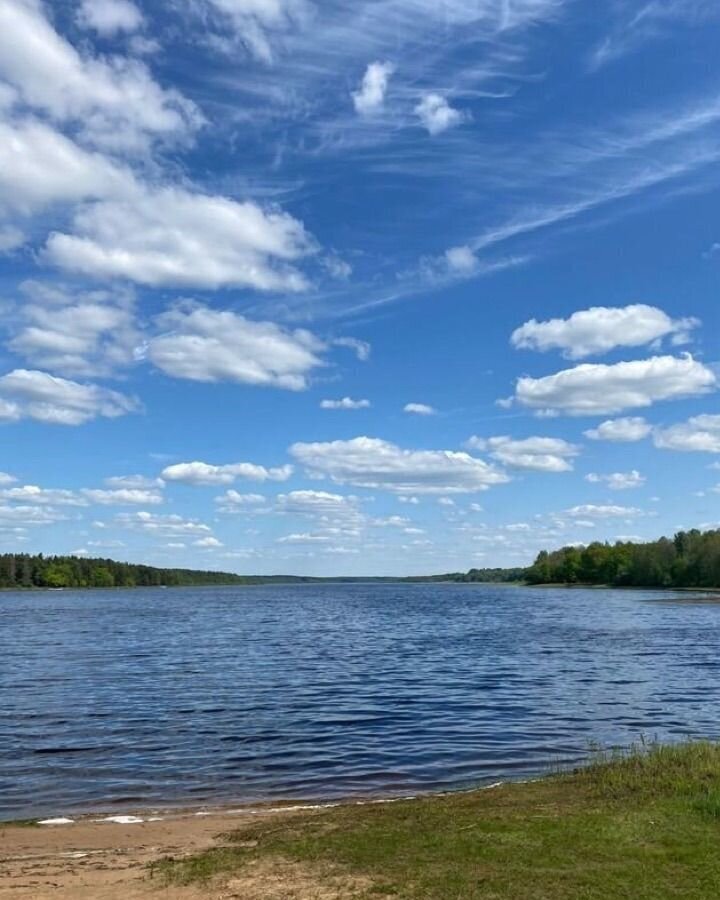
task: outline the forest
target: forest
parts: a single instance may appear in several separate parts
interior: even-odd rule
[[[599,584],[623,587],[704,588],[720,587],[720,530],[702,531],[694,530],[678,532],[673,538],[664,537],[648,543],[618,542],[613,544],[596,542],[583,547],[568,546],[552,552],[541,551],[534,563],[525,573],[525,581],[531,584]]]
[[[201,585],[246,583],[247,579],[241,576],[220,572],[179,569],[165,569],[114,561],[109,559],[98,559],[70,556],[50,556],[22,554],[2,554],[0,558],[0,589],[91,587],[100,588],[119,587]]]

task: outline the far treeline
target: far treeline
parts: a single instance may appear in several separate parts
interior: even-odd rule
[[[531,584],[575,584],[608,585],[621,587],[704,588],[720,587],[720,530],[705,531],[691,530],[679,532],[671,539],[663,537],[656,541],[646,543],[618,542],[614,544],[594,543],[584,547],[566,547],[553,552],[542,551],[532,566],[525,571],[524,580]]]
[[[113,561],[109,559],[94,559],[69,556],[51,556],[20,554],[0,554],[0,589],[15,588],[116,587],[156,586],[167,585],[233,584],[247,582],[245,578],[227,573],[174,569],[164,569]]]

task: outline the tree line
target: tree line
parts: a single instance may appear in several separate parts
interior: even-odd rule
[[[552,552],[541,551],[532,566],[526,570],[525,581],[531,584],[602,584],[622,587],[707,588],[720,587],[720,530],[702,531],[694,530],[679,532],[672,538],[663,537],[655,541],[644,543],[627,542],[605,543],[595,542],[583,547],[568,546]]]
[[[122,587],[200,585],[246,583],[247,579],[237,575],[222,572],[179,569],[166,569],[115,561],[110,559],[90,558],[70,556],[50,556],[22,554],[2,554],[0,558],[0,589],[45,588],[99,588]]]

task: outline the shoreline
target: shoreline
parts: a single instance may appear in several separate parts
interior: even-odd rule
[[[207,811],[178,810],[172,815],[135,821],[132,817],[84,818],[70,825],[31,827],[0,825],[0,900],[371,900],[449,900],[518,900],[521,896],[545,900],[615,900],[681,897],[693,900],[716,899],[720,873],[717,851],[717,823],[720,816],[720,745],[700,741],[677,745],[663,745],[597,757],[586,767],[523,782],[501,782],[466,791],[384,801],[242,808]]]

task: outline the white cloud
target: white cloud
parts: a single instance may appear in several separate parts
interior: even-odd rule
[[[119,488],[110,490],[96,489],[83,489],[82,493],[91,503],[103,505],[155,505],[164,503],[163,495],[156,490],[133,488]]]
[[[130,365],[134,360],[136,347],[142,342],[134,321],[133,298],[126,292],[117,291],[113,293],[101,291],[70,294],[62,289],[50,288],[30,282],[24,289],[30,300],[22,305],[20,312],[21,327],[15,329],[15,335],[8,344],[8,348],[34,366],[65,375],[78,376],[96,376],[109,375],[118,367]]]
[[[163,502],[163,497],[159,492],[152,490],[128,489],[107,490],[97,489],[82,489],[77,492],[65,489],[42,488],[35,485],[25,485],[0,490],[0,497],[18,503],[54,506],[65,506],[84,507],[90,504],[109,505],[135,505],[158,504]]]
[[[15,88],[25,104],[48,115],[55,121],[71,123],[80,127],[85,138],[99,145],[119,149],[139,149],[145,147],[149,139],[185,137],[201,124],[202,119],[196,107],[176,91],[165,90],[156,83],[145,66],[138,61],[116,56],[105,58],[83,55],[55,31],[45,16],[39,0],[5,0],[0,7],[0,77]]]
[[[129,173],[98,153],[85,150],[47,125],[31,119],[12,122],[0,121],[0,206],[26,215],[52,204],[77,201],[123,193],[133,188],[134,181]]]
[[[436,135],[462,123],[466,117],[464,113],[450,106],[446,99],[439,94],[432,92],[423,95],[414,109],[424,128],[432,135]]]
[[[462,452],[431,450],[405,450],[387,441],[366,437],[359,437],[351,440],[322,443],[296,443],[290,449],[291,454],[314,475],[330,478],[337,483],[346,483],[369,488],[383,488],[401,494],[443,494],[466,493],[484,490],[490,486],[507,482],[508,476],[485,462]]]
[[[301,533],[294,533],[278,538],[276,543],[285,544],[300,544],[327,543],[332,539],[327,535],[317,534],[306,532]]]
[[[0,486],[6,486],[17,482],[17,478],[9,474],[4,472],[0,472]]]
[[[317,354],[326,346],[309,332],[304,330],[288,331],[273,323],[252,321],[230,311],[216,311],[196,304],[177,307],[159,318],[159,326],[167,331],[149,342],[147,351],[149,359],[164,372],[175,377],[207,382],[226,381],[296,390],[306,389],[309,371],[324,364]]]
[[[193,485],[221,485],[232,484],[238,477],[261,482],[268,481],[284,481],[289,478],[293,470],[292,466],[287,465],[276,468],[267,468],[263,466],[245,462],[222,465],[213,465],[195,460],[194,462],[174,464],[165,468],[162,473],[163,481],[178,482]]]
[[[573,518],[586,518],[590,519],[599,518],[631,518],[641,515],[641,510],[633,507],[627,507],[616,505],[602,505],[587,504],[576,506],[566,510],[565,514]]]
[[[0,505],[0,527],[19,526],[24,527],[39,526],[52,524],[62,521],[66,518],[62,513],[50,507],[38,505]]]
[[[260,506],[266,503],[266,498],[262,495],[254,493],[248,493],[242,494],[237,491],[230,489],[222,495],[216,497],[215,501],[218,505],[218,511],[225,513],[237,513]]]
[[[227,198],[171,187],[151,188],[136,184],[134,191],[122,199],[101,200],[83,207],[74,216],[71,234],[54,232],[48,240],[45,255],[48,260],[65,269],[96,277],[123,278],[151,287],[180,286],[213,289],[232,286],[272,291],[300,291],[307,287],[306,279],[291,263],[315,251],[315,245],[299,221],[277,209],[262,207],[251,201],[240,202]]]
[[[601,440],[615,442],[636,442],[648,437],[652,431],[652,427],[643,417],[625,417],[605,421],[595,428],[583,432],[586,437],[593,440]]]
[[[320,402],[320,408],[328,410],[353,410],[369,408],[371,405],[367,399],[354,400],[347,396],[338,400],[325,399]]]
[[[571,415],[595,415],[616,413],[628,408],[647,407],[658,401],[705,394],[716,387],[716,378],[711,370],[695,360],[689,354],[681,358],[665,356],[610,365],[600,364],[585,364],[541,378],[522,377],[517,380],[515,399],[522,405],[546,413],[562,412]]]
[[[536,436],[524,439],[514,439],[508,436],[500,436],[483,439],[473,435],[466,443],[469,448],[489,451],[492,457],[507,466],[516,468],[550,472],[562,472],[571,471],[573,467],[571,460],[579,454],[579,447],[562,439]]]
[[[143,16],[139,8],[129,0],[82,0],[77,16],[78,22],[81,26],[95,31],[103,37],[110,37],[120,33],[132,33],[143,26]]]
[[[193,543],[194,546],[205,548],[218,548],[223,546],[222,542],[214,537],[210,536],[195,540]]]
[[[406,404],[403,408],[404,412],[417,415],[428,416],[436,414],[436,410],[432,406],[422,403],[411,402]]]
[[[188,520],[177,514],[167,515],[158,515],[144,510],[132,513],[120,513],[114,518],[115,523],[122,527],[147,533],[154,536],[169,538],[180,536],[194,535],[203,536],[211,532],[210,527],[195,520]]]
[[[637,470],[631,470],[630,472],[605,474],[590,473],[586,476],[586,480],[591,483],[596,483],[605,484],[610,490],[624,490],[642,487],[646,480]]]
[[[653,435],[654,444],[657,448],[687,452],[720,453],[720,415],[714,414],[703,414],[690,418],[685,422],[663,429],[656,429]]]
[[[352,94],[355,110],[362,115],[368,115],[378,112],[383,106],[390,78],[395,70],[394,64],[387,62],[380,62],[376,61],[368,65],[362,80],[360,88]]]
[[[135,400],[123,394],[91,384],[84,384],[57,377],[41,371],[18,369],[0,377],[0,421],[16,421],[27,418],[50,424],[79,425],[98,417],[114,418],[136,411],[139,407]]]
[[[282,494],[277,497],[278,509],[286,513],[333,519],[355,517],[358,513],[358,499],[353,496],[346,496],[324,491],[308,490],[296,490],[286,494]]]
[[[18,228],[14,226],[0,226],[0,255],[9,254],[16,250],[24,244],[26,240],[25,234]]]
[[[154,478],[149,478],[143,475],[133,474],[134,475],[113,476],[109,477],[104,480],[107,486],[114,489],[151,489],[164,486],[164,482],[160,479]]]
[[[616,348],[644,346],[672,334],[674,345],[688,340],[688,332],[699,325],[699,320],[692,318],[673,320],[658,308],[642,304],[633,304],[622,308],[596,307],[574,313],[567,319],[554,319],[542,322],[532,319],[514,331],[510,340],[514,347],[544,351],[559,348],[568,359],[578,359],[592,355],[606,353]]]
[[[448,269],[452,272],[460,274],[472,274],[477,268],[479,263],[478,259],[469,246],[465,245],[453,247],[445,251],[445,259]]]
[[[367,342],[350,337],[341,337],[335,339],[331,342],[334,346],[345,347],[353,350],[360,361],[368,361],[371,351],[371,345]]]
[[[225,20],[220,27],[223,35],[227,34],[226,22],[229,21],[237,38],[255,57],[267,63],[274,59],[274,42],[306,23],[313,15],[314,5],[306,0],[206,0],[206,5],[221,14]]]
[[[79,507],[88,505],[88,501],[71,490],[57,489],[45,489],[35,485],[24,485],[17,487],[1,490],[0,497],[18,503],[28,503],[51,506],[72,506]]]

